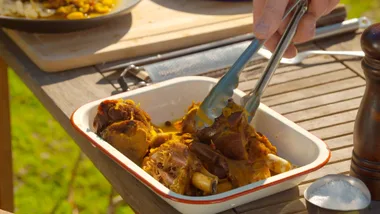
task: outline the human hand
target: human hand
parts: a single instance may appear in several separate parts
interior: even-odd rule
[[[291,18],[291,14],[286,18],[284,22],[281,22],[283,16],[288,5],[292,3],[295,0],[253,0],[254,27],[253,32],[258,39],[268,39],[264,46],[272,52],[274,51]],[[291,43],[285,52],[284,57],[289,58],[296,56],[297,50],[294,44],[295,43],[305,42],[313,38],[315,34],[317,20],[322,16],[330,13],[339,2],[339,0],[310,0],[308,12],[304,15],[300,21],[295,35]]]

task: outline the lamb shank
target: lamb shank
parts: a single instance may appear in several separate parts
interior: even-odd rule
[[[289,170],[293,167],[287,160],[277,156],[277,150],[264,135],[258,132],[248,123],[247,114],[242,107],[238,105],[231,99],[223,110],[222,115],[209,127],[199,130],[195,129],[195,115],[199,107],[199,103],[194,103],[189,107],[185,116],[172,124],[177,131],[167,132],[152,124],[150,116],[131,100],[105,100],[99,106],[93,124],[97,134],[133,161],[160,183],[179,194],[194,196],[209,195],[220,193],[255,182]]]

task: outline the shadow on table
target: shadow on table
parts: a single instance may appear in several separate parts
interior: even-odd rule
[[[355,40],[359,40],[361,38],[359,37],[355,37],[359,34],[355,32],[349,32],[351,33],[346,33],[338,35],[332,36],[326,39],[323,39],[315,41],[316,44],[320,47],[324,49],[328,49],[329,47],[334,46],[340,44],[348,45],[352,45],[353,43],[360,42],[360,41],[355,41]],[[347,44],[350,43],[352,44]],[[350,49],[349,47],[348,49]],[[354,51],[353,49],[352,51]]]
[[[189,13],[209,15],[228,15],[247,14],[252,13],[252,5],[251,0],[151,0],[155,3],[168,8],[175,10]]]
[[[280,204],[279,205],[279,213],[292,213],[306,210],[307,208],[303,201],[300,199],[286,203]]]
[[[300,195],[300,190],[298,186],[286,190],[252,202],[241,206],[234,209],[239,213],[265,213],[269,211],[268,208],[269,206],[271,213],[285,213],[294,212],[294,208],[301,211],[307,208],[301,200]]]

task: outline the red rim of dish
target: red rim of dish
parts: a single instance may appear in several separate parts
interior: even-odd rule
[[[299,176],[304,175],[317,170],[324,166],[329,160],[331,156],[331,152],[328,146],[325,142],[321,140],[325,145],[328,152],[328,156],[323,162],[316,166],[312,168],[278,180],[265,184],[259,186],[251,189],[221,198],[217,199],[205,200],[191,200],[179,198],[170,195],[163,192],[133,170],[131,169],[120,160],[100,145],[84,132],[74,123],[73,117],[75,113],[79,108],[72,113],[70,120],[72,125],[76,130],[90,141],[94,145],[100,150],[107,155],[113,160],[138,179],[146,185],[152,190],[159,195],[165,198],[182,203],[191,204],[211,204],[220,203],[257,191],[265,188],[271,186],[275,185]]]

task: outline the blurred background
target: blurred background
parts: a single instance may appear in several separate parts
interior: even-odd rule
[[[111,186],[108,182],[64,131],[10,68],[9,76],[11,99],[12,136],[14,168],[15,202],[15,213],[25,214],[34,213],[81,213],[85,214],[110,213],[121,213],[128,214],[133,212],[128,205],[123,202],[120,196],[112,190]],[[348,18],[367,16],[374,22],[380,22],[380,0],[341,0],[348,8]]]

